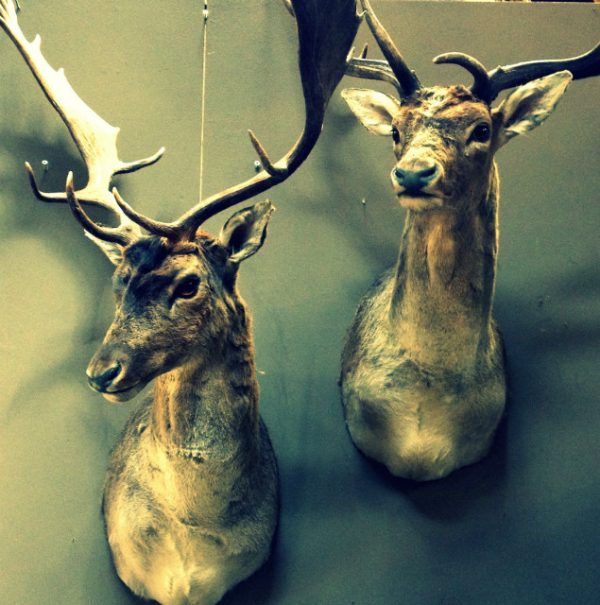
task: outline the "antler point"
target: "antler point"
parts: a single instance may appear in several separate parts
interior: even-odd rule
[[[352,60],[355,49],[355,46],[352,46],[349,51],[346,57],[346,63],[348,63]]]

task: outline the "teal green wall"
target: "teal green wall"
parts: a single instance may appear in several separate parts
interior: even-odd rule
[[[282,479],[282,519],[276,551],[266,569],[226,598],[224,604],[380,605],[593,603],[598,593],[597,566],[599,479],[597,465],[600,424],[598,354],[600,339],[599,81],[575,82],[548,123],[528,136],[514,141],[498,155],[502,179],[501,248],[495,311],[507,343],[512,395],[507,422],[489,459],[439,482],[417,485],[393,481],[355,452],[345,432],[336,382],[343,338],[361,294],[394,257],[403,219],[387,184],[392,158],[387,141],[367,135],[336,96],[317,149],[295,176],[268,194],[277,206],[264,248],[242,268],[241,288],[254,313],[263,412],[278,454]],[[109,263],[84,236],[66,208],[34,202],[22,168],[23,161],[51,163],[43,186],[61,190],[69,168],[82,178],[83,170],[65,130],[4,35],[0,51],[0,602],[13,605],[110,605],[135,603],[113,574],[98,507],[107,455],[134,403],[115,408],[86,387],[84,369],[112,316]],[[198,194],[201,1],[23,2],[22,24],[29,37],[40,31],[50,63],[63,66],[76,90],[107,120],[122,127],[120,146],[123,160],[144,156],[165,145],[168,152],[158,165],[117,180],[122,192],[140,211],[168,221],[196,202]],[[251,176],[255,158],[245,132],[252,127],[273,156],[283,153],[297,137],[303,119],[292,21],[276,0],[212,0],[209,39],[205,193],[211,193]],[[472,53],[489,66],[528,59],[578,54],[598,41],[600,9],[591,5],[373,2],[424,83],[468,81],[460,68],[431,65],[431,58],[450,49]],[[209,223],[216,231],[226,216]]]

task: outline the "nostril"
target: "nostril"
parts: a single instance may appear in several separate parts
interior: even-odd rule
[[[107,370],[102,376],[105,381],[111,381],[119,375],[121,371],[121,366],[119,362],[116,362],[116,364]]]
[[[437,167],[435,164],[418,172],[421,179],[426,179],[431,180],[431,179],[437,172]]]
[[[400,168],[395,168],[394,173],[394,175],[399,184],[403,184],[406,175],[406,171]]]
[[[122,367],[120,363],[116,361],[116,363],[101,373],[93,375],[88,375],[88,382],[93,389],[100,391],[105,391],[111,384],[121,373]]]

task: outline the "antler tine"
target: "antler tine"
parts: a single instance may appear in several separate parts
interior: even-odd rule
[[[5,30],[26,62],[43,91],[64,122],[82,156],[88,171],[88,181],[85,187],[77,192],[77,197],[80,202],[95,205],[105,209],[116,215],[120,223],[119,227],[129,240],[132,234],[139,236],[142,232],[122,211],[109,190],[110,182],[115,174],[131,172],[152,164],[158,161],[164,152],[164,147],[150,157],[127,163],[121,161],[118,156],[117,141],[119,130],[106,122],[87,105],[75,92],[66,78],[62,69],[55,70],[48,64],[41,51],[41,38],[37,35],[31,43],[26,38],[19,25],[13,0],[0,0],[0,26]],[[32,167],[28,163],[26,167],[33,191],[38,199],[48,202],[70,202],[68,193],[45,193],[38,187]],[[101,228],[98,236],[100,240],[104,232]]]
[[[293,8],[291,0],[283,0],[283,3],[285,7],[288,11],[292,17],[295,17],[294,8]]]
[[[125,215],[135,223],[152,233],[157,235],[161,235],[175,241],[180,238],[180,233],[177,228],[167,223],[156,221],[134,210],[130,205],[126,203],[119,193],[116,187],[113,187],[112,194],[116,202]]]
[[[346,64],[346,75],[363,79],[369,79],[387,82],[396,88],[399,95],[403,96],[403,89],[386,61],[366,58],[367,44],[360,55],[356,57],[353,56],[353,48],[348,56]]]
[[[370,4],[369,0],[361,0],[364,11],[364,16],[370,29],[387,61],[400,86],[399,90],[402,98],[406,98],[422,87],[415,73],[410,69],[388,33],[383,26],[375,14]]]
[[[524,84],[530,81],[565,69],[571,72],[574,80],[600,75],[600,43],[589,51],[581,55],[565,59],[534,61],[526,62],[505,66],[500,66],[489,72],[490,85],[489,102],[493,101],[498,94],[503,90]]]
[[[210,217],[223,210],[265,191],[289,177],[303,163],[318,140],[322,127],[325,111],[333,91],[343,76],[347,54],[356,33],[360,21],[356,13],[355,0],[330,0],[326,3],[321,0],[292,0],[291,4],[296,17],[299,42],[299,62],[305,106],[305,121],[302,133],[288,152],[276,162],[271,161],[266,151],[255,135],[250,131],[250,139],[261,161],[263,171],[248,180],[216,194],[199,203],[181,216],[177,221],[166,226],[177,231],[183,237],[193,239],[199,226]]]
[[[88,233],[103,241],[111,242],[126,246],[132,242],[133,238],[126,236],[124,232],[118,228],[101,227],[89,218],[83,209],[78,200],[74,190],[73,179],[73,173],[69,172],[67,177],[66,186],[66,199],[73,214],[78,221]]]
[[[434,58],[433,62],[437,64],[456,64],[464,68],[472,74],[474,82],[471,88],[473,95],[483,100],[487,100],[490,93],[490,79],[488,73],[483,65],[476,59],[464,53],[453,52],[440,55]]]

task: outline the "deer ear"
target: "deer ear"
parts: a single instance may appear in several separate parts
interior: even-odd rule
[[[122,259],[122,255],[123,249],[119,244],[110,242],[104,241],[92,235],[86,231],[84,231],[85,236],[94,242],[104,253],[113,265],[118,265]]]
[[[518,88],[508,96],[494,112],[495,116],[501,116],[501,132],[499,140],[499,146],[504,144],[513,137],[531,130],[539,125],[552,113],[573,77],[569,71],[561,71],[530,82]]]
[[[267,200],[238,211],[229,218],[224,225],[219,236],[219,241],[229,252],[228,265],[236,266],[242,261],[253,255],[261,248],[266,236],[267,225],[271,215],[275,208],[271,202]]]
[[[348,104],[350,108],[364,126],[371,132],[378,135],[390,136],[392,133],[392,121],[393,117],[398,111],[400,107],[400,103],[395,99],[383,93],[377,91],[365,89],[352,89],[343,89],[341,93],[344,99]]]

